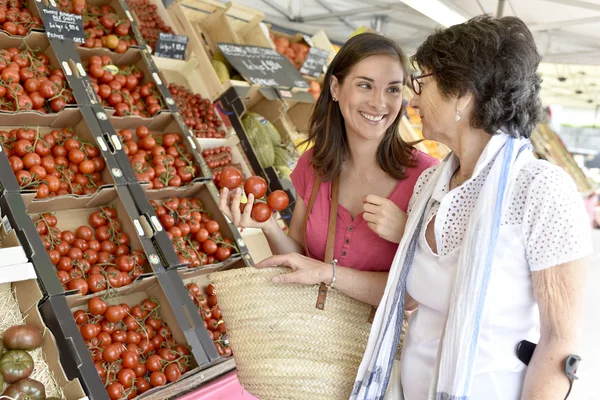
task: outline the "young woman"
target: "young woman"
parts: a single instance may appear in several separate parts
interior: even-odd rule
[[[315,146],[301,157],[291,177],[297,197],[288,236],[283,232],[273,219],[261,224],[251,219],[252,206],[246,206],[242,214],[239,210],[241,189],[236,190],[230,207],[227,203],[229,191],[225,188],[221,196],[220,208],[238,227],[261,227],[274,255],[258,264],[258,268],[282,265],[290,267],[294,272],[274,278],[278,283],[330,284],[333,278],[333,266],[323,262],[325,250],[332,194],[332,181],[339,179],[339,198],[335,237],[334,256],[338,263],[335,287],[342,292],[358,300],[374,305],[381,299],[391,264],[404,230],[408,203],[418,176],[426,169],[436,164],[436,160],[418,151],[401,139],[398,131],[403,102],[402,89],[407,79],[407,61],[403,52],[394,41],[376,34],[361,34],[350,39],[335,57],[326,74],[322,92],[310,121],[309,139]],[[306,244],[303,233],[309,200],[317,177],[321,180],[315,200],[306,223]],[[250,194],[247,204],[252,204],[254,199]]]

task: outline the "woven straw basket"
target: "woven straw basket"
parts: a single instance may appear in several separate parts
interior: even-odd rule
[[[275,268],[260,270],[253,268],[242,268],[209,274],[209,278],[216,286],[221,310],[227,325],[230,343],[236,362],[239,381],[250,393],[263,400],[279,399],[347,399],[352,389],[358,368],[364,354],[371,326],[367,321],[372,307],[353,299],[333,289],[329,291],[324,312],[315,307],[319,286],[291,285],[276,285],[271,282],[273,276],[290,271],[286,268]]]

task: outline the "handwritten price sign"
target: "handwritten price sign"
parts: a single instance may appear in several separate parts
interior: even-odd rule
[[[86,39],[85,38],[82,16],[63,12],[58,10],[43,8],[42,11],[42,18],[45,28],[47,37],[50,39],[70,40],[77,43],[84,43]]]
[[[154,54],[159,57],[178,59],[182,60],[185,59],[185,54],[188,41],[188,37],[186,36],[177,35],[162,33],[160,33],[157,42]]]

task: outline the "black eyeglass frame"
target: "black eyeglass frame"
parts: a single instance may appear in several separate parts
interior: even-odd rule
[[[418,80],[420,79],[435,75],[432,73],[426,73],[428,74],[424,74],[416,76],[412,73],[410,77],[411,79],[411,87],[415,94],[420,95],[422,91],[422,87],[423,83]]]

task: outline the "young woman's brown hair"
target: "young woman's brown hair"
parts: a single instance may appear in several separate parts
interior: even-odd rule
[[[311,119],[307,143],[315,143],[311,162],[316,173],[320,175],[324,181],[330,181],[340,174],[342,165],[348,154],[348,144],[346,139],[345,122],[337,102],[332,101],[331,84],[332,76],[336,77],[341,86],[345,79],[355,65],[367,57],[377,55],[387,55],[397,58],[402,67],[405,84],[408,74],[407,59],[401,48],[392,40],[380,35],[371,33],[364,33],[349,39],[343,46],[330,65],[326,74],[321,94],[317,101]],[[404,109],[404,105],[393,123],[387,130],[378,149],[377,156],[378,162],[383,171],[396,179],[403,179],[406,168],[413,165],[412,146],[403,141],[399,134],[398,129]]]

